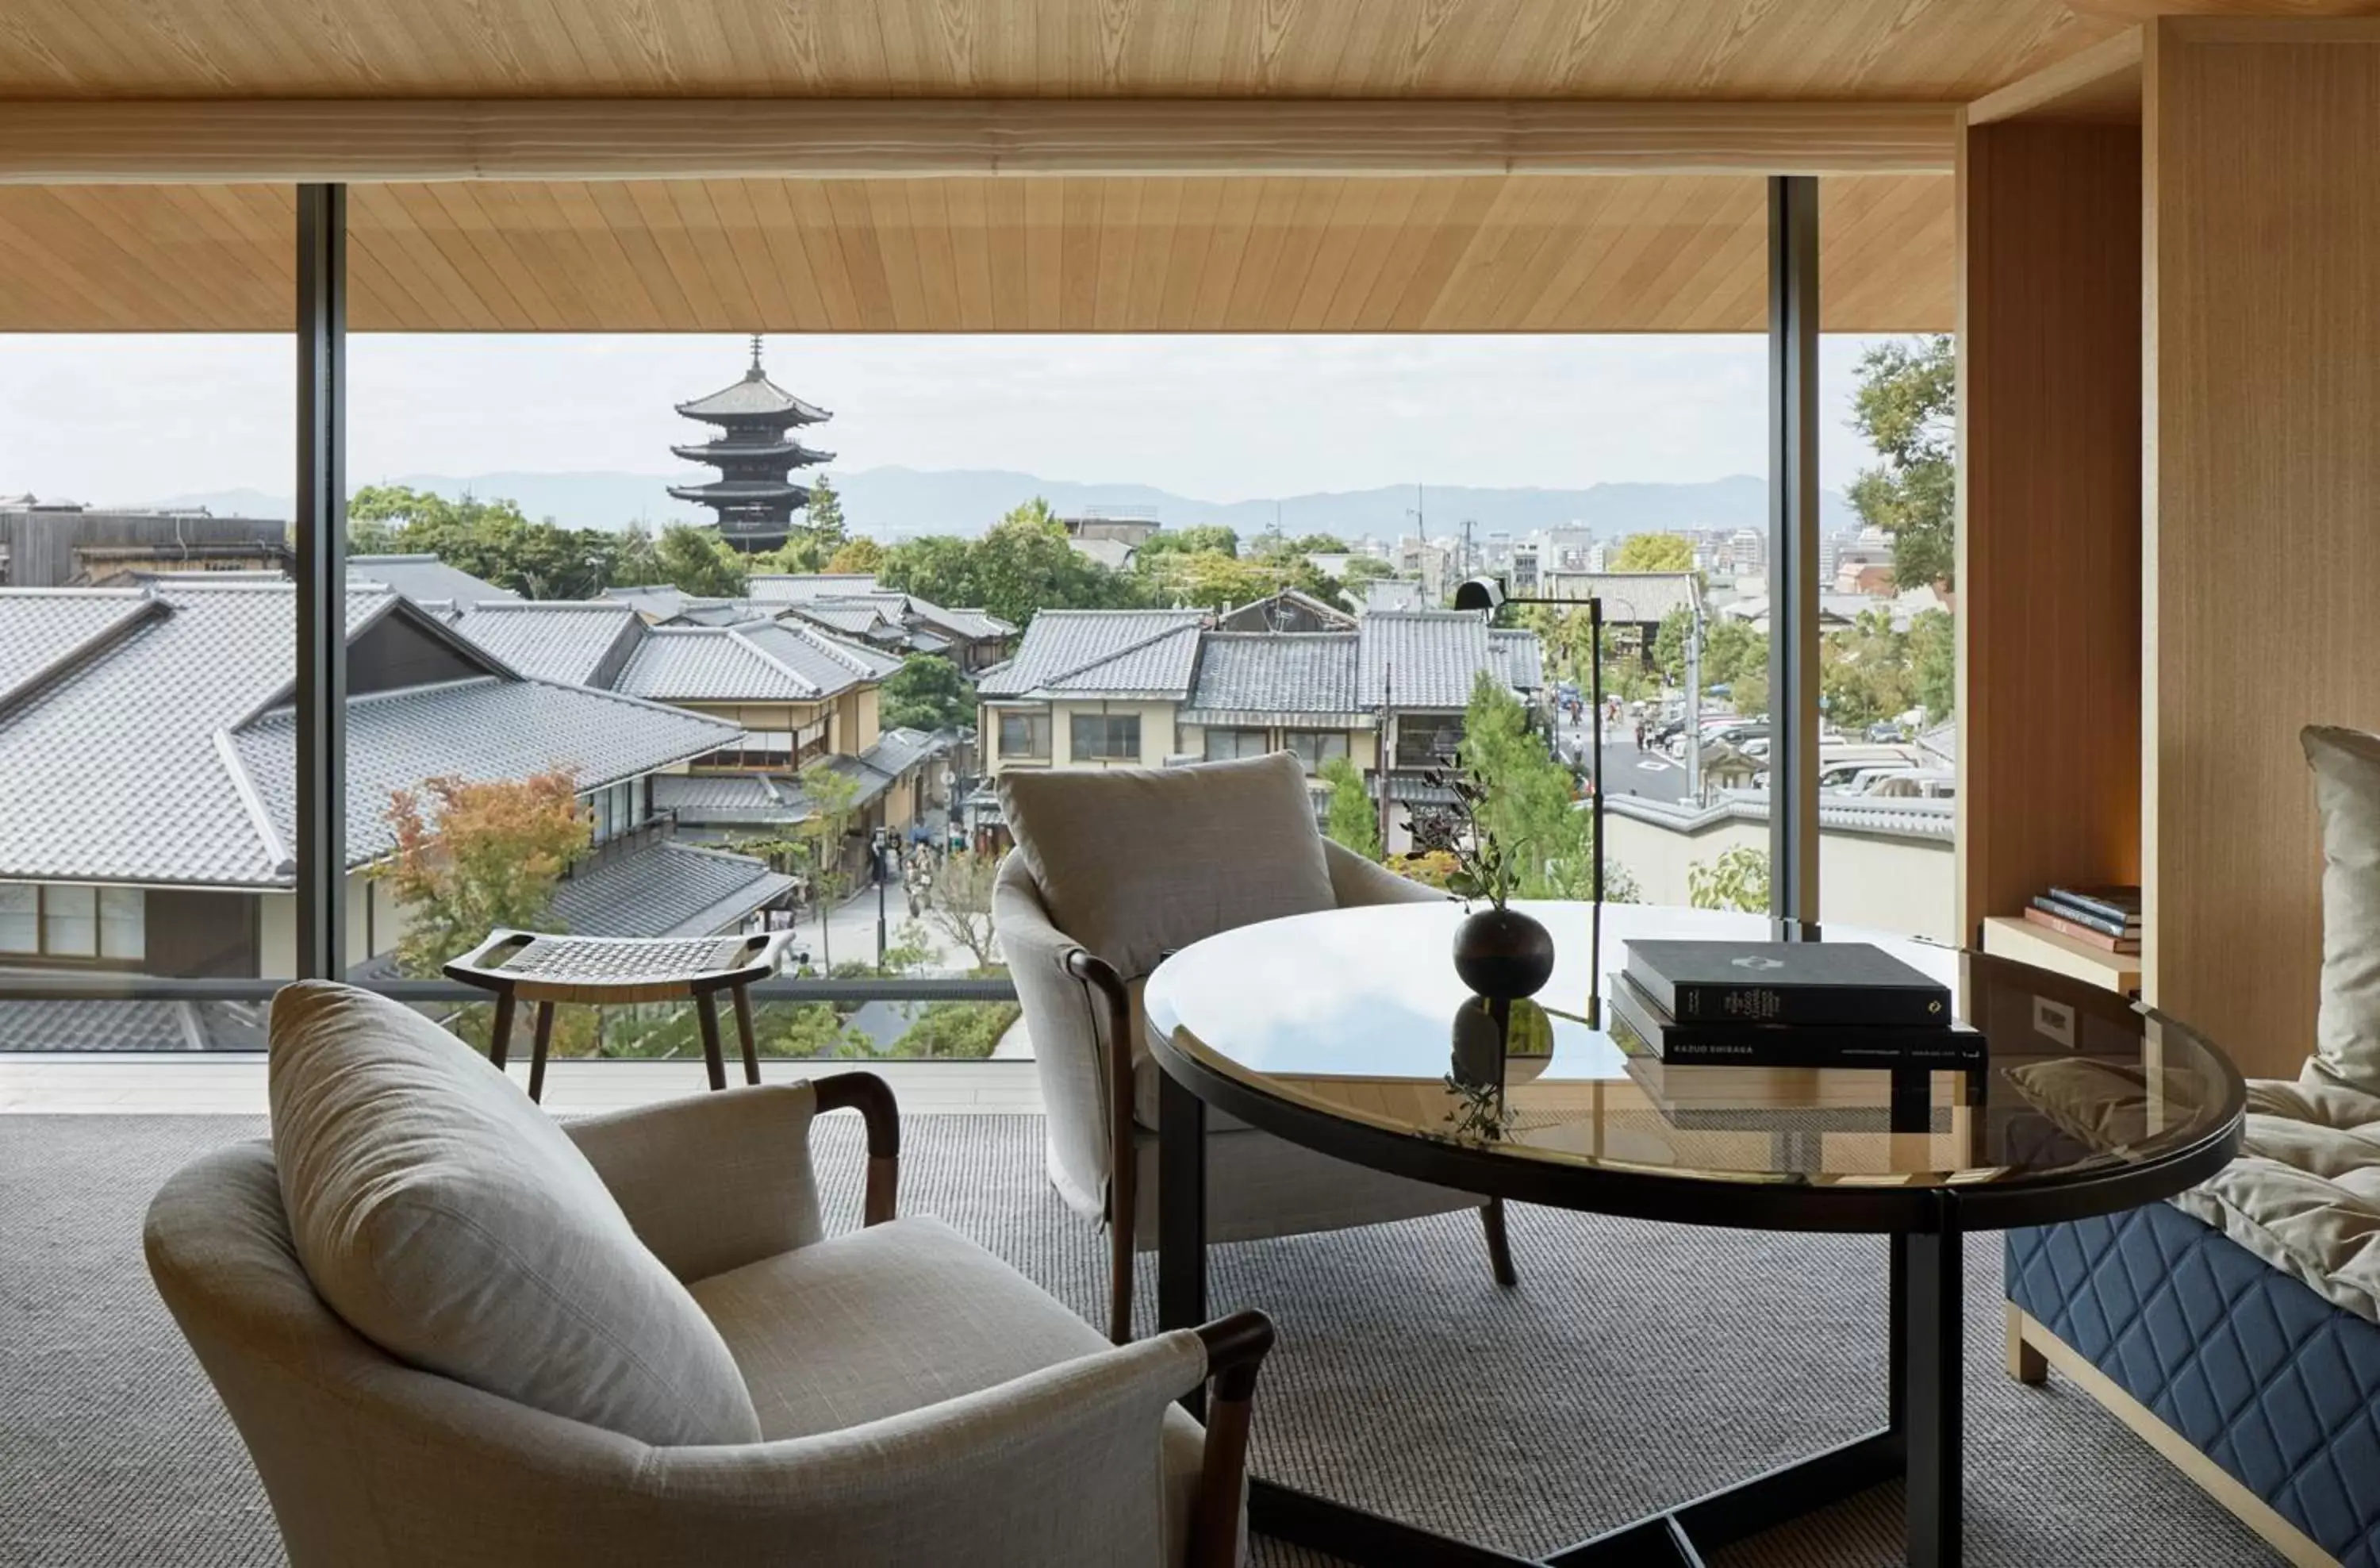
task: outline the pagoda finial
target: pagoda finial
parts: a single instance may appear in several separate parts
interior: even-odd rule
[[[762,374],[762,334],[757,332],[751,335],[751,350],[752,356],[750,371],[755,377]]]

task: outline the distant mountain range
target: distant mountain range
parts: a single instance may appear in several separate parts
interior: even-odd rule
[[[1286,533],[1392,538],[1415,532],[1415,490],[1408,484],[1221,503],[1186,497],[1146,485],[1072,481],[1003,470],[929,470],[887,467],[832,475],[853,529],[887,539],[930,533],[977,534],[1014,506],[1038,495],[1063,516],[1095,506],[1151,508],[1167,527],[1220,523],[1248,537],[1278,524]],[[1678,529],[1766,528],[1767,486],[1759,477],[1738,475],[1711,480],[1676,483],[1607,483],[1574,489],[1451,486],[1422,489],[1423,528],[1431,536],[1455,534],[1469,520],[1480,536],[1580,523],[1607,540],[1628,532]],[[639,520],[650,528],[706,516],[665,494],[669,484],[699,481],[702,473],[579,472],[400,476],[386,482],[444,494],[510,498],[528,515],[575,527],[621,527]],[[288,517],[295,508],[290,497],[245,489],[164,496],[140,504],[206,508],[218,514]],[[1821,497],[1821,528],[1830,532],[1855,521],[1841,495],[1827,491]]]

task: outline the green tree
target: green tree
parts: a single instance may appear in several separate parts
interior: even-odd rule
[[[442,964],[468,951],[496,929],[551,930],[552,893],[563,872],[590,851],[589,820],[578,805],[574,779],[566,772],[548,772],[519,780],[475,782],[451,777],[431,778],[418,790],[395,790],[386,816],[395,830],[395,853],[375,874],[389,882],[408,920],[396,952],[399,969],[413,978],[435,978]]]
[[[1142,543],[1138,553],[1141,557],[1172,553],[1189,553],[1210,552],[1234,556],[1240,553],[1240,544],[1235,530],[1222,525],[1195,525],[1179,529],[1160,529]]]
[[[970,541],[951,536],[938,535],[908,539],[890,548],[877,573],[881,585],[944,606],[973,606],[980,603],[976,597],[975,550]]]
[[[1318,775],[1329,787],[1325,833],[1330,839],[1372,861],[1379,861],[1382,852],[1376,809],[1360,771],[1345,757],[1335,757],[1322,763]]]
[[[916,1014],[912,1025],[886,1051],[892,1057],[947,1060],[979,1060],[990,1057],[1002,1036],[1021,1014],[1015,1003],[930,1002]]]
[[[979,975],[1003,973],[992,916],[992,897],[1000,863],[995,856],[961,853],[945,858],[935,875],[929,895],[926,923],[969,954]]]
[[[1913,616],[1907,638],[1917,699],[1925,709],[1929,721],[1937,722],[1952,713],[1956,698],[1956,638],[1954,618],[1944,611],[1928,609]]]
[[[1682,686],[1685,676],[1687,646],[1692,631],[1692,614],[1683,606],[1668,613],[1657,629],[1653,649],[1653,664],[1663,682],[1671,687]]]
[[[1765,677],[1768,660],[1767,637],[1741,617],[1718,616],[1706,623],[1701,673],[1706,685],[1727,684],[1734,687],[1754,675]]]
[[[803,845],[820,911],[820,961],[832,973],[831,915],[856,883],[847,865],[845,850],[859,785],[823,760],[804,769],[797,779],[811,813],[795,827],[796,839]]]
[[[881,565],[886,553],[884,547],[874,539],[862,536],[848,539],[829,557],[824,569],[832,574],[875,574]]]
[[[1689,904],[1699,909],[1721,909],[1764,914],[1770,908],[1770,863],[1767,851],[1751,845],[1739,845],[1722,852],[1712,863],[1692,862],[1688,869]]]
[[[805,574],[826,570],[828,561],[850,540],[838,492],[823,471],[810,480],[810,497],[802,520],[790,528],[786,542],[774,551],[754,557],[753,569],[768,572]]]
[[[1673,572],[1694,570],[1693,545],[1689,540],[1674,534],[1639,533],[1628,537],[1622,541],[1612,561],[1611,570],[1623,572]]]
[[[1374,556],[1358,554],[1351,556],[1342,572],[1342,582],[1350,593],[1359,592],[1364,582],[1395,577],[1395,568],[1388,562]]]
[[[1915,705],[1916,681],[1909,656],[1907,636],[1892,629],[1889,613],[1880,608],[1863,612],[1851,627],[1828,635],[1821,643],[1821,689],[1828,716],[1838,724],[1854,728],[1896,716]]]
[[[1592,820],[1590,813],[1576,807],[1574,780],[1569,769],[1554,759],[1544,737],[1529,727],[1527,712],[1516,697],[1488,671],[1478,674],[1466,711],[1459,760],[1488,795],[1477,814],[1481,830],[1494,836],[1519,868],[1516,891],[1522,897],[1579,897],[1591,893]]]
[[[1852,426],[1873,443],[1882,462],[1860,474],[1846,497],[1864,523],[1888,532],[1893,539],[1895,582],[1903,588],[1936,583],[1955,586],[1956,373],[1954,340],[1947,334],[1887,343],[1871,347],[1860,361]]]
[[[1150,585],[1151,598],[1167,604],[1180,603],[1220,610],[1250,602],[1275,592],[1283,574],[1256,560],[1208,551],[1168,553],[1136,559],[1137,573]]]
[[[917,653],[908,656],[901,668],[886,680],[881,689],[881,723],[888,727],[910,727],[930,731],[965,725],[974,717],[973,690],[951,660],[940,654]]]
[[[670,584],[689,596],[710,598],[741,598],[748,589],[748,563],[711,528],[684,524],[668,525],[652,546],[650,565],[653,576],[648,580]]]

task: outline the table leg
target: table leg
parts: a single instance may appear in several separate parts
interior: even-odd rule
[[[551,1040],[554,1013],[554,1003],[539,1002],[534,1023],[533,1049],[528,1088],[528,1094],[533,1102],[541,1101],[541,1091]]]
[[[761,1081],[758,1056],[752,1011],[747,986],[738,985],[733,988],[732,994],[739,1035],[746,1079],[747,1086],[758,1086]]]
[[[493,1019],[491,1031],[490,1060],[500,1071],[507,1065],[509,1041],[515,1015],[515,998],[509,991],[498,991],[495,1001]]]
[[[714,992],[702,991],[695,998],[710,1089],[723,1090],[725,1084],[720,1027]]]
[[[1900,1269],[1900,1391],[1895,1404],[1902,1420],[1906,1460],[1906,1539],[1909,1568],[1953,1568],[1961,1562],[1963,1380],[1962,1351],[1963,1250],[1955,1201],[1945,1199],[1939,1229],[1899,1236]]]
[[[1159,1323],[1161,1331],[1195,1327],[1206,1320],[1206,1107],[1196,1095],[1168,1076],[1160,1075],[1159,1185]],[[1183,1403],[1194,1416],[1203,1416],[1204,1386],[1184,1396]],[[1118,1150],[1118,1158],[1133,1158],[1134,1150]]]

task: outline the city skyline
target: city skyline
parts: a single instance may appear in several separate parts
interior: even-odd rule
[[[1746,335],[1638,337],[1318,336],[777,336],[766,345],[771,379],[834,411],[832,473],[880,467],[1017,469],[1080,482],[1138,482],[1215,502],[1405,483],[1565,487],[1631,481],[1692,481],[1760,471],[1766,461],[1765,337]],[[671,406],[728,384],[748,361],[749,339],[737,334],[663,335],[357,335],[350,347],[349,477],[356,486],[413,472],[674,470],[668,448],[685,431]],[[13,374],[0,384],[0,490],[103,505],[242,487],[284,494],[294,465],[290,340],[265,336],[16,336],[3,340]],[[1829,489],[1846,485],[1874,456],[1848,424],[1856,359],[1875,337],[1822,339],[1821,480]]]

